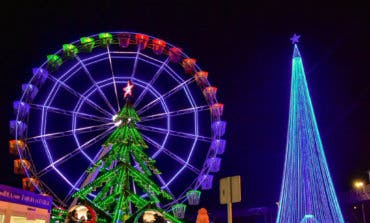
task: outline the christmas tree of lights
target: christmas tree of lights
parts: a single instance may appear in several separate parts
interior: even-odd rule
[[[137,218],[137,213],[148,207],[154,208],[163,213],[165,217],[173,222],[182,222],[160,209],[157,205],[161,199],[173,199],[172,196],[158,186],[150,177],[154,174],[160,174],[160,172],[155,166],[155,161],[147,155],[144,151],[148,147],[136,127],[136,123],[141,120],[130,102],[133,85],[129,80],[124,90],[124,97],[126,101],[124,106],[114,119],[114,122],[117,127],[114,131],[104,143],[103,147],[110,147],[110,150],[91,167],[87,171],[91,173],[96,172],[97,177],[74,194],[73,197],[78,198],[81,202],[85,202],[92,206],[98,213],[110,222],[114,223],[123,222],[132,222],[133,218]],[[133,191],[140,189],[147,196],[140,196]]]
[[[339,205],[329,171],[314,112],[310,96],[303,66],[302,59],[297,44],[299,36],[295,34],[291,39],[294,45],[294,49],[292,63],[292,73],[290,103],[289,116],[286,151],[284,170],[277,220],[276,223],[301,223],[305,222],[336,223],[344,223],[344,221]]]

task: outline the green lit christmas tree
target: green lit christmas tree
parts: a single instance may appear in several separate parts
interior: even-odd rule
[[[115,130],[103,144],[104,147],[110,147],[110,150],[91,167],[87,171],[91,173],[98,172],[96,179],[83,187],[72,196],[78,198],[81,202],[85,202],[94,208],[100,216],[113,223],[124,222],[133,222],[137,217],[138,213],[149,207],[154,208],[165,215],[165,217],[173,222],[181,222],[171,215],[166,213],[157,206],[161,199],[165,199],[172,200],[172,196],[158,186],[151,178],[154,174],[159,174],[160,172],[155,166],[155,161],[147,155],[144,151],[148,147],[135,125],[140,119],[136,111],[132,106],[130,101],[133,85],[128,81],[127,85],[124,89],[125,93],[123,98],[127,101],[124,106],[116,116],[114,120],[117,127]],[[145,198],[134,193],[133,184],[146,194]]]

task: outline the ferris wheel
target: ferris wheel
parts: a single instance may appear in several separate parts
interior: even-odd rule
[[[176,198],[169,203],[161,204],[165,208],[191,200],[193,204],[197,203],[198,190],[207,190],[212,188],[213,175],[220,170],[221,159],[220,155],[224,152],[226,141],[222,138],[225,133],[226,122],[222,120],[223,104],[218,102],[216,95],[217,89],[208,82],[208,72],[204,71],[197,65],[196,60],[187,56],[181,49],[155,37],[139,33],[125,32],[113,32],[92,35],[64,45],[61,50],[47,56],[47,60],[40,66],[33,69],[33,77],[26,83],[22,84],[22,96],[12,104],[16,118],[10,121],[10,130],[12,138],[9,142],[10,153],[17,156],[14,162],[14,173],[24,175],[22,184],[24,189],[52,195],[56,206],[68,206],[72,201],[72,194],[95,177],[85,171],[110,149],[102,147],[102,143],[116,127],[115,116],[124,104],[122,89],[130,80],[135,86],[132,97],[132,103],[142,120],[136,125],[149,146],[148,153],[156,162],[157,167],[162,173],[154,177],[162,188]]]

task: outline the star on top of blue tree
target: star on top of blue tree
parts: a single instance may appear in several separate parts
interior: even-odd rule
[[[297,35],[295,32],[294,34],[290,39],[292,42],[292,44],[295,44],[299,42],[300,35]]]

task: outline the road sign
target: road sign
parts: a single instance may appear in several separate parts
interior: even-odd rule
[[[241,182],[239,174],[238,176],[227,177],[225,178],[220,179],[220,204],[235,203],[240,202],[241,200]]]

